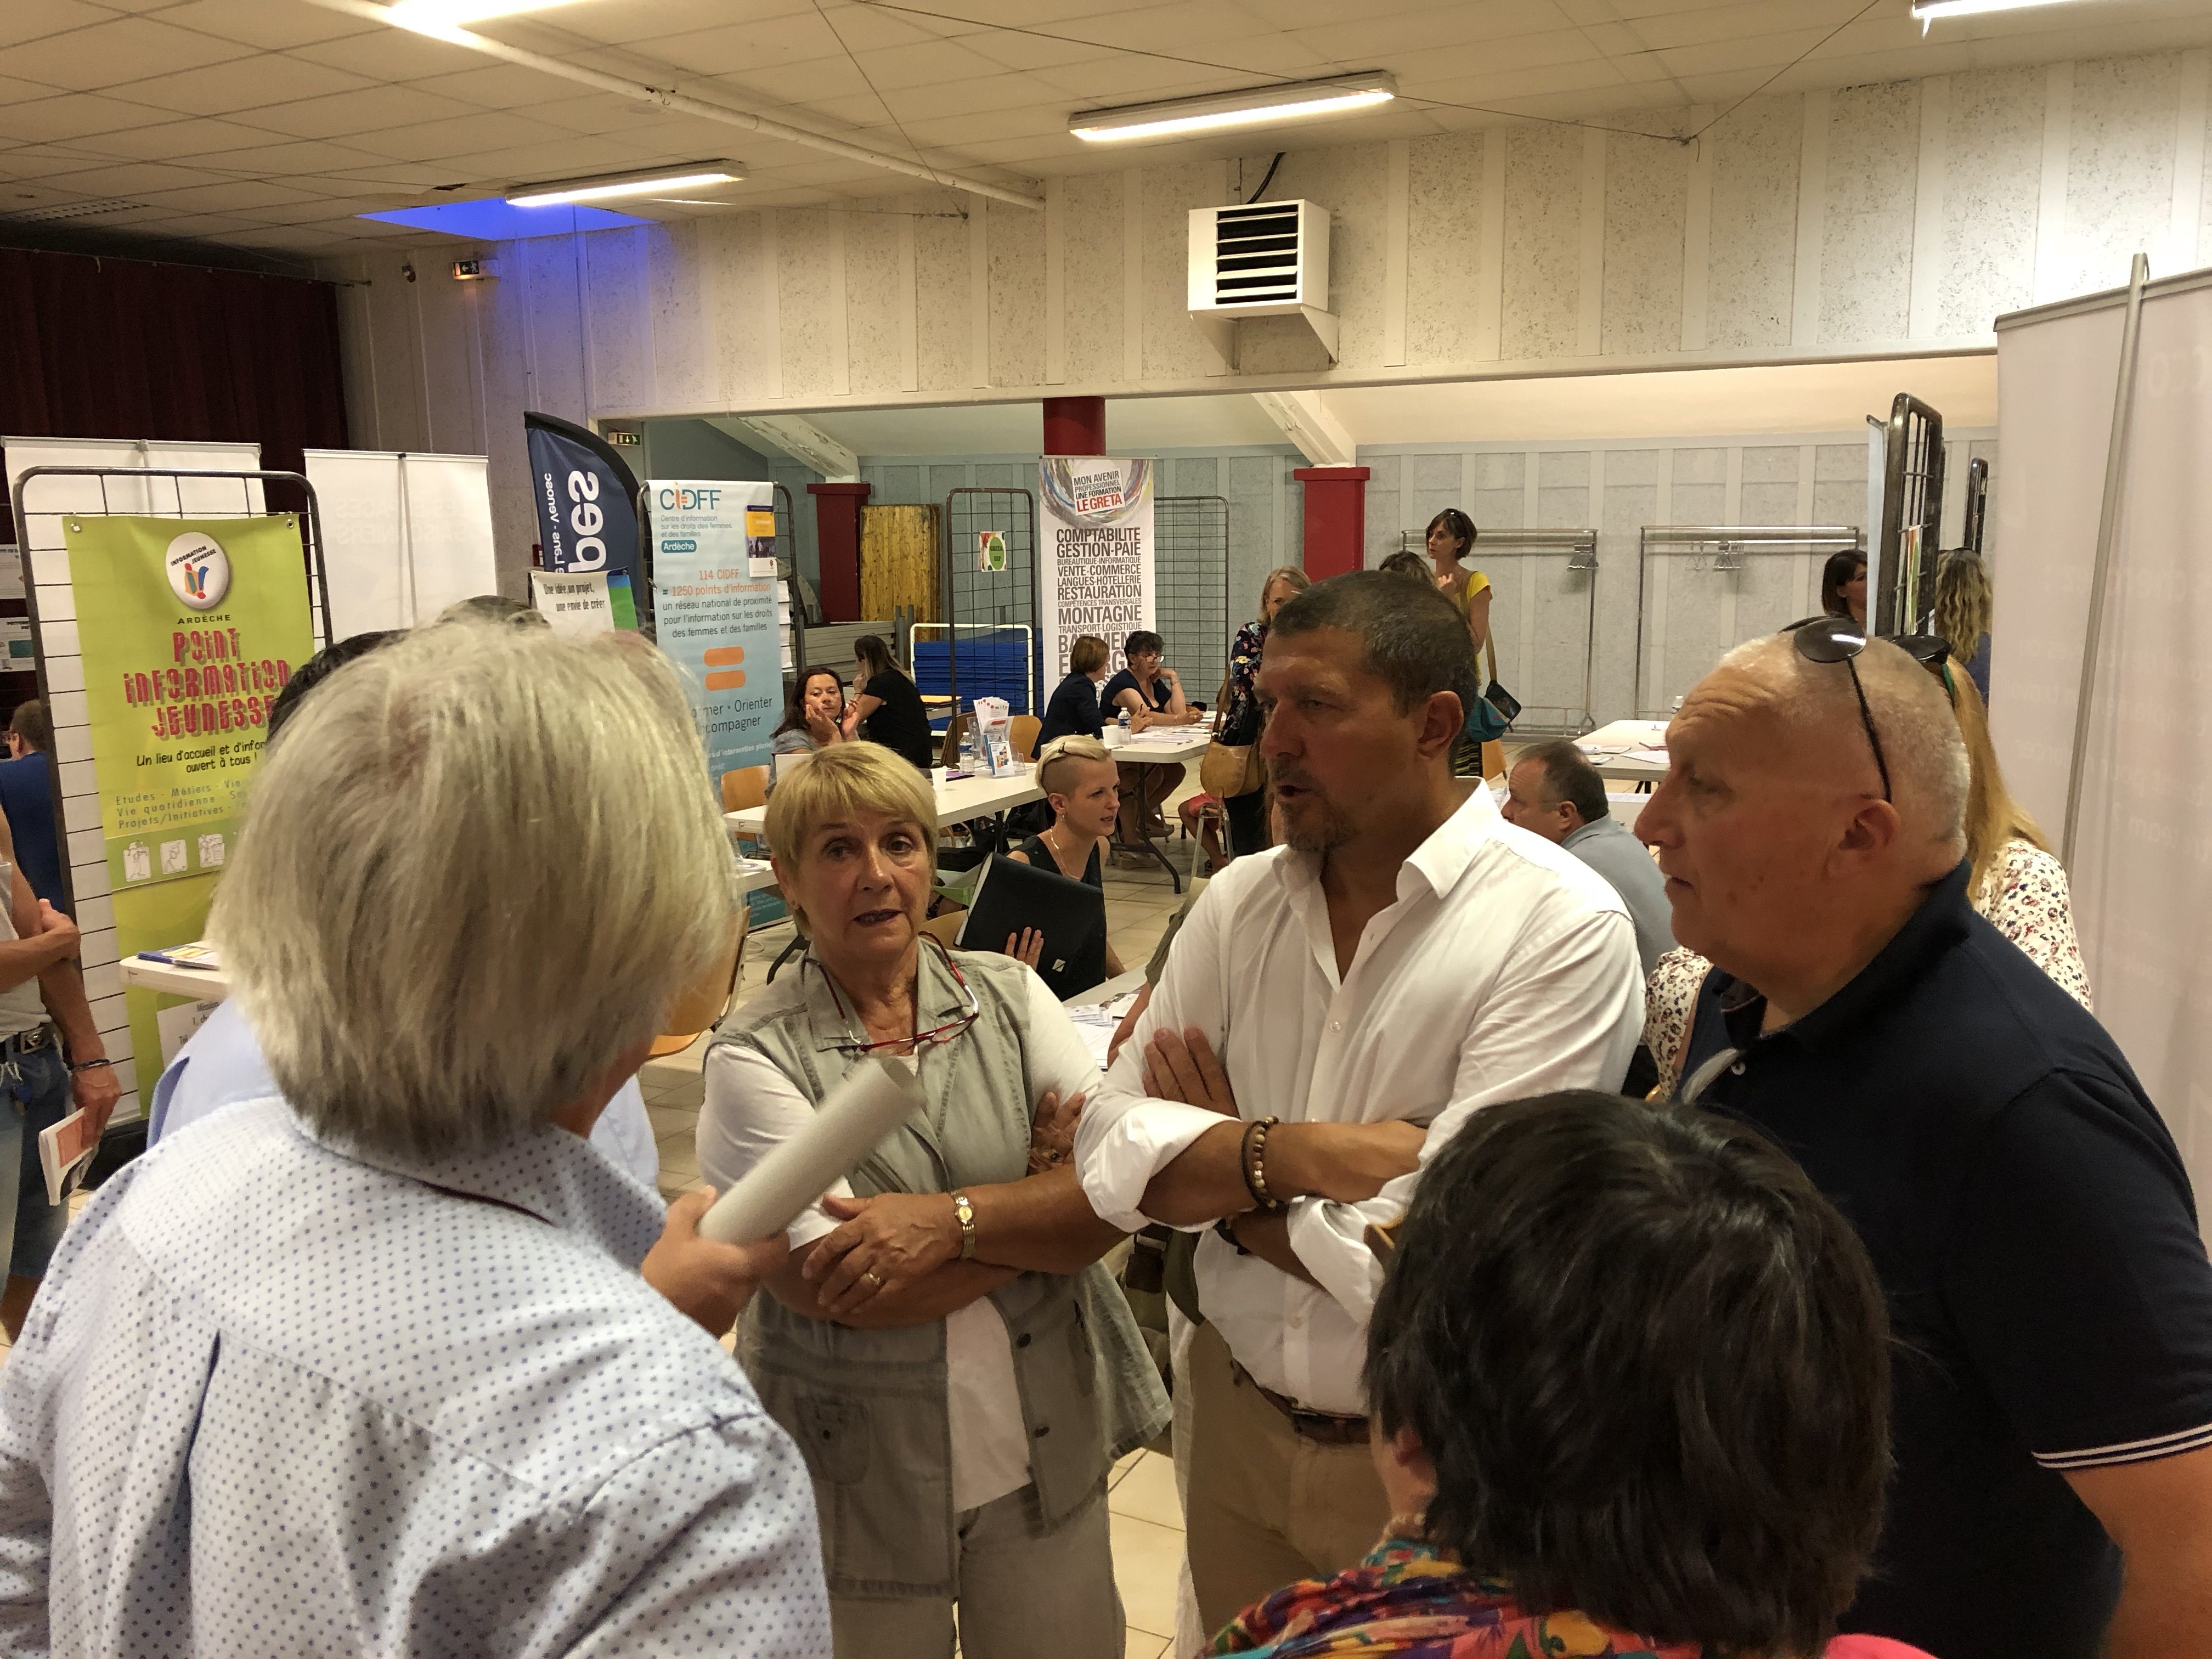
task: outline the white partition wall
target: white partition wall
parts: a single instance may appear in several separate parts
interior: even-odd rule
[[[2094,673],[2069,870],[2075,924],[2094,986],[2097,1009],[2167,1120],[2201,1195],[2212,1183],[2212,960],[2201,935],[2212,906],[2212,826],[2203,793],[2212,769],[2212,270],[2170,279],[2147,288]],[[2124,292],[1999,319],[2000,430],[2008,465],[1996,506],[2004,555],[1996,566],[1990,723],[2008,783],[2057,842],[2064,823],[2094,562],[2121,356]]]
[[[126,1120],[140,1111],[137,1071],[118,962],[117,938],[92,751],[74,592],[64,540],[63,519],[70,513],[161,514],[209,518],[246,515],[265,510],[261,487],[257,481],[106,477],[33,480],[17,530],[28,576],[36,584],[37,629],[55,741],[72,891],[75,895],[87,994],[124,1093],[117,1115]],[[252,471],[261,467],[258,444],[6,437],[4,447],[10,492],[26,471],[48,466]],[[160,1070],[155,1056],[146,1081]]]
[[[335,637],[408,626],[430,619],[456,600],[497,592],[486,458],[472,456],[313,449],[306,451],[305,469],[318,494]]]

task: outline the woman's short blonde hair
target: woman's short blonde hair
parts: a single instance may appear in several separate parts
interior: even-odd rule
[[[479,621],[431,625],[343,667],[316,689],[259,763],[246,824],[215,899],[210,927],[284,1098],[319,1132],[365,1150],[427,1159],[493,1147],[550,1118],[623,1055],[656,1034],[676,998],[726,950],[736,917],[732,856],[682,683],[659,652]]]
[[[1046,745],[1037,762],[1037,782],[1048,795],[1062,791],[1069,786],[1069,773],[1076,763],[1114,761],[1113,754],[1100,739],[1080,734],[1060,737]]]
[[[1265,622],[1267,595],[1278,580],[1290,582],[1294,594],[1304,592],[1310,585],[1310,579],[1301,568],[1295,566],[1282,566],[1271,570],[1264,580],[1260,589],[1255,622]]]
[[[901,755],[865,739],[819,749],[805,766],[786,778],[769,798],[764,820],[765,837],[781,861],[794,870],[801,866],[812,833],[820,824],[864,811],[879,813],[917,828],[926,842],[934,843],[936,811],[933,793],[924,776]],[[784,896],[802,931],[807,930],[800,902],[787,890]]]

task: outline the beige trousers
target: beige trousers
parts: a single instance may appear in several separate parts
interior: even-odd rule
[[[1189,1362],[1194,1402],[1188,1521],[1190,1568],[1202,1621],[1210,1636],[1251,1604],[1297,1579],[1330,1577],[1358,1564],[1377,1544],[1390,1517],[1389,1503],[1366,1444],[1323,1445],[1299,1437],[1276,1407],[1233,1376],[1227,1346],[1209,1325],[1194,1338]]]

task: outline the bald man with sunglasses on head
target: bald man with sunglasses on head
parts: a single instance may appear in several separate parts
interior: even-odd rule
[[[1686,696],[1668,732],[1671,770],[1637,824],[1666,876],[1676,938],[1717,964],[1698,993],[1684,1057],[1682,1097],[1751,1122],[1783,1145],[1861,1231],[1888,1294],[1896,1334],[1893,1436],[1897,1468],[1876,1565],[1842,1628],[1896,1638],[1952,1659],[2091,1659],[2207,1651],[2212,1629],[2212,1281],[2188,1180],[2172,1137],[2113,1042],[2087,1012],[1970,907],[1964,860],[1968,758],[1943,688],[1904,649],[1834,617],[1738,648]]]

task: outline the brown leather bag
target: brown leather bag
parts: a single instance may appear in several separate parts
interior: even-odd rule
[[[1254,793],[1264,787],[1267,775],[1265,762],[1256,743],[1226,744],[1216,739],[1210,742],[1200,762],[1200,778],[1203,791],[1224,801]],[[1218,720],[1226,720],[1228,681],[1225,678],[1215,702]]]

